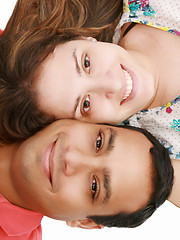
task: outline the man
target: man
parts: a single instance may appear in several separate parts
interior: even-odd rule
[[[86,228],[100,228],[104,226],[118,226],[134,227],[145,221],[167,198],[171,192],[173,177],[173,171],[167,151],[148,133],[133,128],[115,127],[104,125],[89,124],[71,120],[60,120],[50,125],[46,128],[24,142],[15,144],[2,146],[0,150],[0,187],[1,199],[4,216],[11,217],[11,226],[7,226],[9,221],[3,221],[1,214],[0,216],[1,236],[19,236],[18,239],[28,239],[27,236],[35,236],[40,239],[41,235],[40,222],[43,215],[56,219],[67,221],[68,225]],[[19,221],[22,229],[12,226],[14,216],[13,211],[18,216],[15,226],[17,226]],[[28,220],[28,213],[32,223],[28,225],[22,219]],[[22,228],[25,224],[25,230]]]

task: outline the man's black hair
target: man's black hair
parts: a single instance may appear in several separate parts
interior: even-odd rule
[[[149,150],[152,156],[154,168],[156,172],[154,179],[153,177],[153,182],[154,190],[152,194],[149,202],[146,207],[131,213],[127,213],[123,212],[116,215],[102,216],[89,216],[88,218],[92,219],[95,223],[103,225],[109,227],[126,227],[131,228],[136,227],[140,225],[146,221],[155,211],[159,206],[163,204],[170,194],[172,190],[173,184],[174,174],[174,170],[172,166],[168,151],[165,147],[160,144],[159,142],[152,134],[145,130],[140,128],[129,126],[116,126],[118,127],[125,128],[140,132],[146,136],[153,145],[153,147]]]

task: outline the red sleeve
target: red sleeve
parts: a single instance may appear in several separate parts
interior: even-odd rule
[[[3,31],[0,29],[0,35],[1,35]]]

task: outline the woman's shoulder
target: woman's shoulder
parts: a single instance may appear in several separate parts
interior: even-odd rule
[[[124,0],[123,13],[123,14],[119,23],[116,29],[116,31],[122,27],[125,23],[130,22],[134,22],[144,24],[150,26],[151,26],[180,35],[180,1],[178,0],[158,0],[160,1],[152,0]]]
[[[167,148],[169,152],[171,157],[175,159],[179,159],[180,157],[180,113],[179,115],[180,109],[180,96],[176,97],[173,101],[169,102],[161,107],[157,107],[152,109],[144,110],[140,112],[129,118],[129,124],[135,126],[139,127],[144,128],[150,132],[159,140],[161,144]]]

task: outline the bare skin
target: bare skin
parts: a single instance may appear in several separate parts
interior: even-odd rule
[[[57,46],[51,57],[46,60],[43,64],[41,73],[36,85],[39,108],[46,113],[53,116],[58,119],[65,118],[72,118],[89,122],[117,124],[143,109],[148,109],[164,105],[173,100],[180,94],[180,83],[179,79],[180,71],[179,65],[180,45],[180,38],[173,34],[141,24],[137,24],[134,28],[131,29],[125,37],[120,40],[119,45],[108,43],[98,42],[90,38],[85,38],[68,42]],[[125,24],[122,31],[128,26]]]
[[[163,105],[170,101],[174,100],[180,93],[180,83],[179,79],[180,71],[179,67],[180,44],[180,40],[179,36],[151,27],[142,24],[138,24],[132,28],[125,37],[120,39],[119,45],[135,54],[137,61],[141,61],[148,68],[154,70],[155,76],[158,79],[157,84],[157,89],[155,97],[154,95],[154,100],[147,108],[152,108]],[[125,30],[129,25],[131,23],[123,24],[121,37]],[[137,52],[139,52],[139,56],[138,56]],[[143,56],[143,61],[141,60]]]

